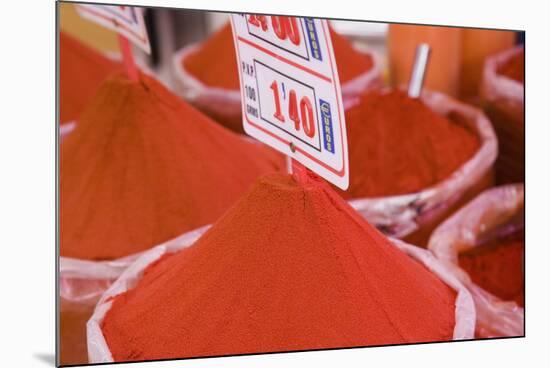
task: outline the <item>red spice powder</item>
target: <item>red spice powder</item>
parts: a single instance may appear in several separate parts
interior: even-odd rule
[[[229,23],[205,41],[197,51],[189,55],[184,62],[184,67],[198,79],[208,86],[235,89],[239,88],[239,78],[232,32],[230,24]],[[330,29],[334,52],[338,67],[339,78],[341,83],[347,82],[372,68],[374,62],[369,55],[359,53],[353,47],[349,41]]]
[[[59,92],[60,123],[64,123],[76,120],[94,95],[101,84],[110,74],[121,67],[119,63],[110,60],[101,54],[83,44],[79,41],[64,32],[60,32],[59,55],[59,69],[60,73]]]
[[[387,93],[372,92],[362,96],[359,104],[345,112],[346,116],[350,171],[350,185],[348,190],[341,193],[347,198],[372,197],[411,193],[424,189],[445,179],[449,176],[476,153],[480,145],[477,135],[461,124],[455,123],[433,111],[420,100],[411,98],[404,92],[395,90]]]
[[[525,60],[524,49],[522,51],[511,58],[508,62],[504,64],[497,70],[500,74],[524,84],[525,64]]]
[[[363,219],[327,185],[315,179],[305,184],[297,184],[290,175],[274,174],[263,177],[195,244],[150,266],[135,288],[116,297],[102,324],[104,336],[115,361],[120,361],[250,353],[451,340],[455,323],[455,292],[418,262],[408,257],[390,243],[388,239]]]
[[[214,221],[237,199],[242,195],[259,175],[284,168],[283,158],[259,143],[245,141],[235,134],[216,124],[173,94],[151,77],[141,74],[139,83],[131,81],[121,73],[113,76],[104,83],[81,117],[76,129],[67,138],[61,147],[60,164],[60,220],[62,256],[95,260],[112,259],[141,251],[180,235],[185,232]]]
[[[459,255],[459,264],[469,275],[474,283],[501,299],[509,301],[514,301],[523,307],[524,303],[524,274],[523,270],[524,240],[510,240],[500,243],[480,246]]]

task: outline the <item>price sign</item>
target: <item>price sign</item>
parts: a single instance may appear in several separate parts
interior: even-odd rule
[[[347,189],[349,180],[347,139],[339,79],[327,22],[319,19],[247,14],[233,14],[232,19],[233,33],[239,69],[242,100],[244,130],[248,134],[286,154],[342,189]]]
[[[76,9],[81,16],[98,24],[115,31],[121,35],[127,38],[147,53],[151,52],[150,44],[143,16],[142,9],[138,7],[126,6],[104,5],[77,4]]]

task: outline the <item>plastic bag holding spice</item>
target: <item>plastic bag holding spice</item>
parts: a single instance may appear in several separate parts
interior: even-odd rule
[[[494,188],[486,191],[462,208],[437,228],[432,235],[429,242],[429,250],[470,290],[476,306],[477,318],[476,334],[481,337],[520,336],[524,335],[524,309],[513,301],[503,301],[475,284],[467,273],[459,267],[459,254],[484,244],[488,237],[493,237],[523,227],[524,189],[522,183]]]
[[[445,115],[452,121],[458,124],[462,124],[478,134],[480,146],[476,154],[445,180],[437,184],[415,193],[383,197],[351,199],[348,203],[358,211],[372,224],[389,236],[400,238],[420,246],[425,246],[433,229],[455,210],[491,185],[493,181],[493,175],[492,166],[497,156],[498,149],[496,136],[490,122],[481,110],[457,101],[438,92],[424,91],[421,97],[424,103],[441,115]]]
[[[482,83],[480,92],[484,102],[498,105],[502,109],[518,122],[523,122],[524,96],[524,86],[520,82],[500,74],[498,69],[510,61],[510,60],[524,52],[523,46],[519,46],[498,54],[487,59],[484,66]]]
[[[59,127],[59,139],[61,143],[67,135],[74,130],[76,123],[74,122],[70,122],[62,124]]]
[[[65,257],[60,257],[59,276],[59,284],[60,296],[68,301],[86,303],[91,302],[95,303],[110,285],[123,273],[125,269],[141,256],[145,252],[141,252],[118,259],[106,261],[95,261],[83,260]],[[205,226],[186,233],[166,242],[158,246],[169,247],[178,247],[178,249],[188,246],[197,238],[205,232],[209,226]]]
[[[241,95],[239,89],[231,89],[207,86],[197,78],[190,73],[185,67],[185,58],[200,48],[200,43],[195,43],[186,46],[175,54],[173,61],[177,86],[184,98],[214,119],[221,122],[226,126],[234,131],[243,132],[242,123],[242,116]],[[372,58],[373,64],[369,70],[361,74],[349,81],[343,84],[341,89],[344,102],[348,99],[352,98],[367,90],[380,87],[382,82],[380,62],[374,53],[367,51],[357,51],[362,53],[367,54]]]
[[[521,56],[524,51],[523,46],[519,46],[486,59],[483,72],[483,78],[480,89],[482,103],[493,124],[499,140],[499,157],[496,165],[497,173],[497,183],[510,183],[524,181],[525,146],[524,137],[524,85],[518,81],[499,73],[499,69],[514,59]]]
[[[159,259],[164,255],[175,252],[183,248],[180,244],[166,244],[154,248],[146,252],[131,265],[124,272],[101,297],[90,320],[87,324],[87,344],[90,363],[102,363],[113,362],[113,358],[101,329],[101,325],[104,317],[112,305],[112,298],[134,287],[147,267]],[[436,275],[445,283],[457,292],[457,296],[455,304],[455,325],[453,335],[453,340],[470,339],[474,337],[474,332],[476,313],[472,297],[468,289],[429,252],[423,249],[405,243],[396,239],[392,239],[395,246],[422,264]],[[192,234],[188,240],[193,241],[197,240],[202,234]]]
[[[100,297],[123,272],[130,265],[140,257],[147,251],[110,261],[91,261],[60,257],[59,282],[59,287],[61,303],[60,316],[61,343],[60,347],[62,364],[79,364],[86,363],[86,323],[94,311],[94,307]],[[208,229],[209,225],[186,233],[159,246],[168,249],[176,248],[181,249],[190,245]]]

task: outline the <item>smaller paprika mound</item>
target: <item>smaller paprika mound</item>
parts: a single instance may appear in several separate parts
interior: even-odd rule
[[[451,340],[454,332],[456,292],[418,262],[399,250],[384,236],[362,218],[324,182],[311,176],[305,183],[297,183],[290,175],[272,174],[260,178],[244,196],[192,246],[166,256],[148,266],[135,287],[115,297],[101,324],[102,332],[114,361],[126,361],[345,347]]]
[[[350,184],[348,190],[342,193],[345,198],[379,197],[413,193],[427,188],[447,178],[462,165],[475,155],[481,145],[476,133],[468,128],[434,112],[420,100],[411,98],[403,91],[394,90],[389,92],[372,92],[362,95],[358,103],[346,111],[346,117],[350,171]]]
[[[60,256],[91,260],[109,260],[139,252],[176,237],[188,231],[213,222],[246,191],[252,182],[261,174],[284,169],[284,159],[274,151],[258,143],[245,140],[215,123],[172,93],[154,79],[141,73],[138,82],[131,81],[122,73],[117,73],[105,81],[82,115],[75,129],[66,139],[61,147],[60,162]]]
[[[476,337],[524,336],[524,260],[524,184],[511,184],[486,190],[451,216],[434,231],[429,242],[429,250],[453,272],[471,292],[476,306]]]
[[[497,70],[499,74],[507,77],[523,84],[524,84],[525,68],[525,61],[524,63],[525,56],[524,49],[522,49],[521,52],[517,53],[512,57],[505,63],[499,66]]]
[[[121,64],[113,61],[96,51],[88,47],[62,30],[59,35],[59,103],[60,123],[62,124],[77,120],[83,110],[94,95],[103,81],[113,72],[121,68]]]
[[[229,22],[205,41],[197,51],[191,54],[182,62],[185,68],[199,80],[208,86],[239,90],[239,77],[232,32]],[[334,53],[338,68],[339,78],[342,84],[351,80],[372,68],[373,64],[372,58],[368,55],[362,54],[356,51],[348,40],[338,34],[330,28],[330,32],[334,49]]]
[[[493,244],[489,244],[466,251],[459,255],[459,266],[469,274],[473,282],[485,290],[505,301],[514,301],[523,308],[524,304],[524,274],[523,270],[524,258],[524,246],[523,233],[515,239],[509,239],[502,241],[494,241]]]

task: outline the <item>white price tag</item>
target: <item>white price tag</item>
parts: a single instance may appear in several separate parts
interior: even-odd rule
[[[112,30],[127,38],[147,53],[151,53],[150,43],[147,32],[142,11],[139,7],[127,6],[103,5],[77,4],[76,8],[78,12],[82,17]]]
[[[243,106],[243,123],[246,133],[295,159],[330,182],[343,189],[347,189],[349,180],[347,136],[339,79],[327,22],[321,19],[247,14],[232,14],[233,33],[238,62]]]

